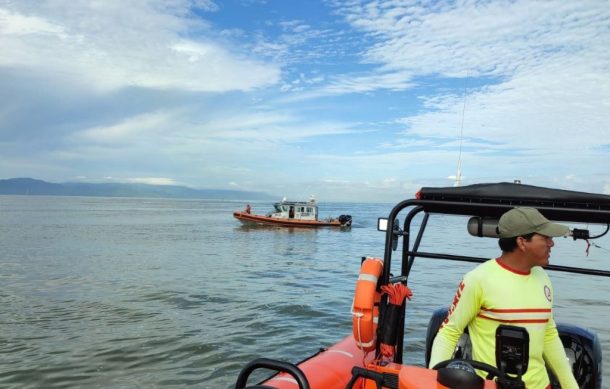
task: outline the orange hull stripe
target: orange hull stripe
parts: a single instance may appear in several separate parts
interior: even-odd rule
[[[494,309],[480,308],[484,311],[499,313],[530,313],[535,312],[544,313],[551,312],[551,309],[540,309],[536,308],[530,309]]]
[[[334,226],[341,227],[341,223],[338,221],[334,221],[328,222],[313,220],[289,219],[268,217],[254,214],[248,214],[241,212],[234,212],[233,215],[236,219],[240,220],[244,220],[254,222],[259,222],[273,225],[294,226],[310,227],[327,226]]]
[[[486,316],[482,314],[479,314],[478,317],[485,319],[503,323],[547,323],[549,319],[517,319],[513,320],[505,319],[497,319]]]

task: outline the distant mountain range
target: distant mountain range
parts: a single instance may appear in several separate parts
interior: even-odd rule
[[[129,197],[176,198],[201,199],[247,200],[277,200],[277,198],[266,193],[245,191],[216,189],[195,189],[183,186],[115,183],[51,183],[36,179],[28,178],[13,178],[9,179],[0,179],[0,195],[44,195],[69,196]]]

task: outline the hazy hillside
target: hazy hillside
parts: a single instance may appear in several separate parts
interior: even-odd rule
[[[180,186],[115,183],[52,183],[30,178],[12,178],[10,179],[0,179],[0,195],[46,195],[69,196],[92,196],[115,197],[138,197],[171,198],[214,199],[237,200],[277,200],[277,198],[266,193],[231,190],[203,189],[196,189]]]

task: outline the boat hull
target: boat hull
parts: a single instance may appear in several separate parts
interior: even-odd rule
[[[392,363],[382,366],[372,363],[374,358],[374,352],[365,353],[363,350],[359,349],[353,336],[349,335],[331,347],[296,365],[306,378],[311,389],[345,389],[352,378],[352,369],[356,367],[362,368],[366,366],[369,371],[394,376],[398,389],[449,389],[437,381],[438,371],[422,367]],[[266,387],[281,389],[299,389],[297,380],[287,373],[278,373],[260,384]],[[379,389],[374,380],[358,378],[353,385],[353,389]],[[495,381],[485,380],[483,389],[497,389]],[[391,387],[383,385],[383,389]]]
[[[365,352],[357,347],[356,342],[351,334],[333,346],[298,364],[298,368],[302,371],[307,378],[311,388],[330,389],[344,389],[351,378],[351,371],[354,366],[362,367],[373,359],[374,353],[365,354]],[[261,383],[277,389],[293,389],[298,388],[297,381],[291,376],[286,373],[280,373]]]
[[[280,226],[289,227],[301,227],[305,228],[328,227],[345,227],[337,220],[328,221],[310,220],[304,220],[280,218],[266,216],[247,213],[243,212],[237,211],[233,213],[234,217],[244,223],[251,224],[259,224]]]

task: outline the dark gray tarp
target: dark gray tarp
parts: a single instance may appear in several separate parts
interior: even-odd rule
[[[424,187],[418,193],[415,203],[423,207],[427,212],[488,217],[498,217],[509,209],[518,206],[526,206],[538,208],[546,217],[552,220],[599,223],[610,223],[610,195],[598,194],[541,187],[511,183],[490,183],[456,187]]]
[[[442,200],[470,202],[474,201],[488,203],[520,202],[543,205],[549,203],[559,207],[566,206],[581,208],[592,208],[610,209],[610,195],[599,194],[565,190],[548,188],[529,185],[510,183],[493,183],[489,184],[480,184],[458,187],[443,187],[439,188],[429,187],[422,188],[419,193],[419,198],[427,200]]]

